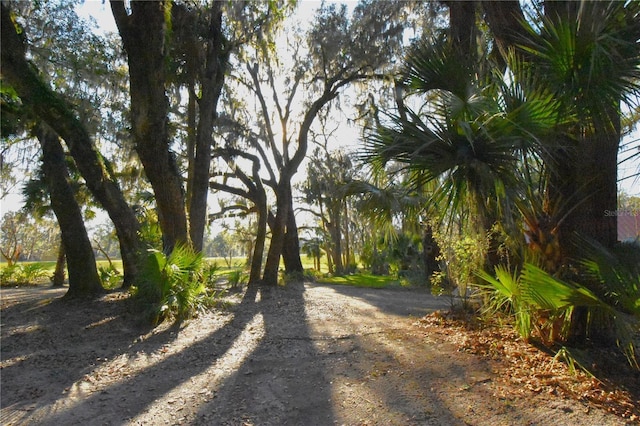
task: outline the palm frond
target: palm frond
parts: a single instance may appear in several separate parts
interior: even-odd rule
[[[580,245],[583,258],[581,262],[591,280],[598,283],[598,287],[594,289],[600,296],[626,313],[634,315],[640,320],[640,249],[631,245],[619,247],[620,254],[607,249],[597,242],[582,236],[578,241]]]
[[[468,57],[460,54],[446,39],[442,38],[437,40],[424,41],[414,46],[408,54],[405,60],[405,77],[407,85],[413,90],[424,93],[434,90],[440,90],[452,93],[459,99],[466,99],[472,91],[469,85],[474,81],[475,67],[470,61]]]
[[[540,17],[544,24],[540,28],[540,34],[531,29],[529,40],[519,48],[535,58],[536,73],[545,76],[545,84],[562,102],[564,112],[569,115],[574,114],[584,128],[609,123],[609,111],[618,109],[620,101],[635,104],[640,87],[640,8],[636,2],[586,2],[581,5],[579,16],[573,20]]]

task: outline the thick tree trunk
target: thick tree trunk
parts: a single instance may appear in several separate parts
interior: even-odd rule
[[[167,56],[165,11],[169,6],[166,1],[130,2],[131,14],[127,14],[123,2],[113,0],[110,5],[128,58],[130,81],[132,134],[138,155],[154,191],[159,223],[163,236],[163,248],[166,253],[171,252],[176,244],[189,242],[182,180],[174,156],[169,147],[168,124],[168,113],[169,105],[165,90]]]
[[[65,297],[93,297],[103,292],[97,269],[93,250],[85,228],[81,210],[75,199],[69,180],[63,149],[56,133],[42,125],[38,130],[38,138],[42,147],[43,155],[43,170],[50,196],[52,208],[57,218],[62,234],[62,240],[67,259],[69,278],[69,289]]]
[[[285,241],[283,249],[283,257],[286,274],[303,273],[304,269],[301,261],[300,252],[300,245],[297,226],[292,202],[291,189],[289,189],[290,194],[289,197],[290,204],[289,205],[289,210],[285,235]]]
[[[259,181],[256,182],[259,183],[258,190],[258,198],[256,201],[258,219],[256,234],[256,239],[254,244],[250,270],[249,283],[251,285],[259,282],[261,277],[262,267],[262,260],[264,252],[267,229],[267,223],[268,215],[266,194],[262,185]]]
[[[614,123],[615,129],[611,129],[611,126],[598,126],[599,131],[588,140],[584,149],[580,151],[580,158],[576,166],[576,175],[582,177],[583,188],[588,189],[585,194],[585,206],[576,210],[576,228],[578,233],[594,239],[607,248],[613,248],[617,241],[617,218],[614,213],[617,208],[617,155],[620,138],[620,116],[617,111],[612,113],[611,119]]]
[[[559,200],[572,206],[560,227],[561,236],[560,240],[561,250],[565,258],[575,258],[580,255],[575,245],[574,235],[578,234],[593,239],[605,247],[612,248],[617,241],[617,218],[615,214],[617,206],[617,156],[621,135],[621,126],[620,111],[617,105],[603,105],[604,112],[592,111],[593,124],[586,129],[576,127],[571,137],[567,137],[566,144],[570,148],[561,151],[552,168],[556,169],[552,186],[558,193]],[[545,6],[545,15],[552,20],[579,20],[580,3],[571,1],[546,1]]]
[[[617,218],[615,214],[617,206],[617,155],[620,138],[620,118],[618,109],[610,108],[610,122],[594,126],[597,130],[594,134],[584,137],[575,150],[571,150],[562,172],[556,175],[557,186],[560,190],[559,199],[574,207],[569,211],[560,227],[559,240],[560,252],[565,263],[581,258],[580,241],[575,239],[577,235],[586,237],[596,241],[606,248],[611,248],[617,243]],[[569,344],[582,344],[589,339],[597,344],[612,344],[611,324],[590,320],[587,307],[578,307],[573,311],[568,340]],[[596,282],[590,282],[582,275],[579,279],[582,284],[592,288],[597,288],[601,285]]]
[[[124,271],[124,287],[129,286],[134,282],[138,271],[139,227],[135,214],[126,202],[120,189],[114,178],[107,172],[102,157],[95,149],[87,130],[77,118],[69,104],[54,92],[41,80],[25,57],[25,47],[10,18],[11,14],[8,8],[2,2],[1,51],[2,76],[17,92],[24,104],[31,108],[37,116],[48,124],[65,141],[88,188],[96,199],[107,212],[115,227],[119,241]]]
[[[586,132],[581,131],[578,137],[579,145],[571,152],[574,156],[569,163],[560,165],[569,169],[571,184],[565,184],[566,193],[561,194],[564,202],[572,197],[576,208],[570,212],[564,225],[565,235],[571,237],[576,233],[593,239],[608,248],[612,248],[617,240],[617,218],[614,213],[617,207],[617,157],[621,135],[620,112],[617,105],[606,108],[606,112],[601,116],[595,112],[593,129]],[[580,3],[571,1],[544,1],[545,15],[553,20],[561,19],[572,20],[579,20]],[[574,241],[565,238],[566,245],[572,245],[564,250],[573,257],[578,254],[574,249]]]
[[[565,211],[566,215],[560,226],[559,239],[561,253],[564,259],[576,259],[580,254],[573,236],[577,234],[593,239],[605,247],[612,248],[617,241],[617,218],[615,214],[617,206],[617,154],[620,137],[620,118],[617,112],[612,112],[611,119],[613,124],[598,126],[598,131],[594,134],[586,137],[572,149],[561,151],[562,161],[559,165],[560,170],[555,170],[551,176],[551,187],[554,191],[555,198],[566,205]]]
[[[194,85],[192,84],[188,87],[189,95],[187,109],[186,149],[187,165],[186,200],[188,206],[190,206],[193,193],[193,177],[195,169],[195,156],[196,146],[197,124],[197,106],[196,108],[197,97]]]
[[[58,251],[55,270],[54,271],[52,279],[52,283],[53,287],[63,287],[65,279],[65,274],[66,256],[65,252],[64,243],[61,235]]]
[[[288,181],[281,180],[276,189],[277,210],[271,228],[271,238],[264,271],[262,283],[263,286],[277,286],[278,280],[278,272],[282,253],[285,242],[285,235],[289,212],[289,198]]]
[[[574,142],[573,149],[567,150],[562,162],[557,164],[562,170],[556,174],[560,200],[574,206],[569,212],[560,227],[560,249],[566,260],[575,260],[581,256],[579,242],[574,239],[577,234],[594,240],[607,248],[612,248],[617,240],[617,218],[614,213],[617,207],[617,155],[621,137],[620,112],[617,105],[606,105],[602,99],[604,111],[591,111],[593,121],[590,127],[587,122],[586,129],[577,127],[569,139]],[[599,344],[612,344],[611,324],[604,324],[600,321],[590,321],[587,308],[578,306],[573,312],[568,341],[572,344],[584,343],[588,339]],[[552,20],[578,20],[582,3],[569,1],[544,1],[545,15]],[[579,281],[588,287],[598,288],[599,283],[590,283],[583,275]]]
[[[490,29],[498,51],[492,53],[494,58],[501,64],[506,64],[504,58],[510,49],[524,41],[525,28],[521,24],[526,21],[522,10],[519,1],[515,0],[502,1],[490,0],[483,0],[482,4],[485,15],[485,19]]]
[[[449,7],[450,27],[450,33],[451,41],[462,53],[476,57],[477,41],[476,13],[478,1],[465,1],[455,0],[443,2]]]
[[[293,210],[292,199],[292,194],[290,182],[291,178],[289,177],[280,181],[276,189],[277,211],[275,216],[270,223],[271,233],[271,241],[266,261],[262,284],[266,286],[273,286],[277,285],[278,272],[281,255],[284,262],[286,273],[303,272],[302,263],[300,257],[300,246],[297,227]]]

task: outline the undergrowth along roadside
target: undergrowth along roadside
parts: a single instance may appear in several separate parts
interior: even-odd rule
[[[640,421],[640,407],[637,403],[640,399],[640,373],[629,365],[621,352],[610,348],[593,348],[588,351],[572,348],[567,349],[573,357],[588,365],[590,372],[575,368],[565,358],[556,356],[554,351],[541,345],[527,343],[504,318],[496,318],[492,321],[481,321],[464,311],[446,312],[437,311],[424,317],[415,323],[417,327],[440,336],[455,345],[459,351],[467,352],[481,357],[489,362],[496,376],[492,385],[494,396],[507,400],[519,399],[531,395],[546,393],[562,398],[580,401],[588,412],[591,406],[601,408],[633,424]]]

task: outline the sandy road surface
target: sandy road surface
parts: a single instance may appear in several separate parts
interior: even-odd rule
[[[163,326],[151,331],[138,327],[123,295],[111,294],[92,304],[54,300],[63,293],[45,289],[1,289],[2,302],[2,384],[0,424],[72,425],[175,424],[230,425],[501,425],[528,424],[551,425],[596,425],[625,424],[618,419],[596,410],[586,410],[580,404],[540,395],[508,400],[494,396],[493,386],[496,375],[485,362],[470,354],[457,351],[453,345],[415,325],[416,318],[437,309],[448,309],[448,300],[436,298],[423,291],[396,289],[381,290],[306,284],[250,294],[230,309],[206,313],[180,327]]]

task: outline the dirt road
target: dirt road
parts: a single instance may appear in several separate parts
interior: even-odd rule
[[[1,372],[2,386],[0,422],[4,425],[32,424],[55,425],[163,425],[167,424],[240,425],[603,425],[626,424],[614,416],[548,395],[523,394],[522,399],[496,397],[495,379],[500,375],[478,357],[459,351],[453,344],[416,325],[416,319],[432,311],[450,307],[447,299],[438,299],[423,291],[396,289],[362,289],[350,287],[300,284],[247,295],[232,307],[203,314],[181,327],[166,326],[147,331],[137,326],[123,294],[111,294],[92,304],[54,300],[64,293],[52,290],[2,289],[2,335]]]

